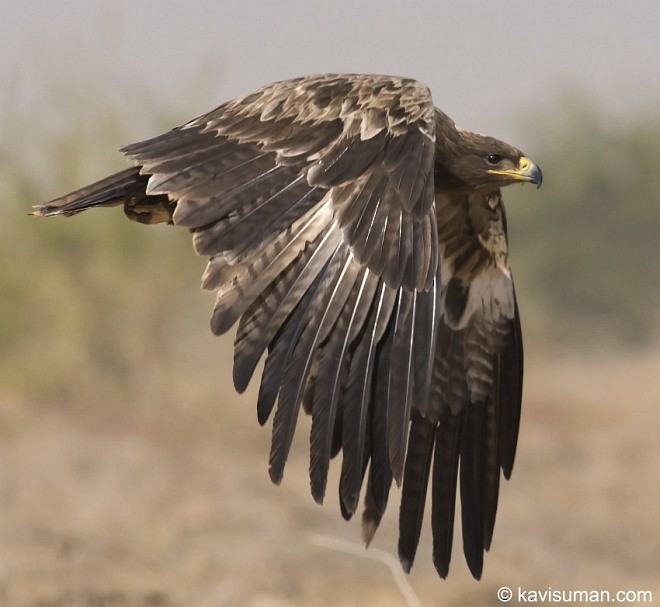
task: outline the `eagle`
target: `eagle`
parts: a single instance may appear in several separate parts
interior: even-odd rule
[[[500,188],[523,181],[541,186],[542,170],[512,145],[459,127],[433,103],[429,88],[415,79],[377,75],[320,74],[277,82],[232,100],[160,136],[121,148],[134,166],[35,208],[35,215],[72,215],[92,207],[121,205],[129,219],[147,224],[164,222],[189,228],[196,253],[209,258],[201,286],[217,294],[210,327],[219,336],[238,323],[234,347],[233,381],[237,392],[245,391],[261,358],[266,354],[257,401],[258,422],[263,425],[273,413],[269,474],[274,483],[280,484],[301,408],[311,417],[309,473],[312,497],[321,504],[325,496],[330,460],[342,452],[339,497],[340,512],[347,521],[356,513],[363,492],[362,536],[368,546],[382,520],[393,481],[401,487],[398,553],[405,572],[411,570],[421,532],[429,482],[434,565],[441,578],[449,574],[457,487],[460,492],[463,550],[471,574],[479,580],[493,534],[501,475],[510,478],[516,449],[522,396],[523,352],[520,320],[508,257],[507,226]]]

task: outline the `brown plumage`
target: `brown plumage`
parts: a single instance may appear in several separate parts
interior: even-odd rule
[[[369,543],[385,510],[392,481],[402,483],[399,554],[406,571],[412,566],[421,530],[428,481],[432,481],[432,527],[435,565],[441,577],[447,576],[451,551],[457,483],[461,494],[464,553],[473,576],[480,578],[484,551],[490,549],[501,472],[509,478],[515,453],[522,391],[522,342],[517,308],[508,260],[506,224],[499,188],[515,182],[541,183],[541,171],[516,149],[500,141],[460,129],[433,104],[429,90],[416,80],[383,76],[329,74],[274,83],[230,102],[165,134],[121,150],[137,165],[37,208],[36,215],[73,214],[91,207],[122,205],[129,218],[145,223],[168,222],[190,228],[196,252],[209,257],[202,287],[218,292],[211,327],[217,335],[239,322],[235,348],[234,384],[244,391],[262,354],[267,353],[257,406],[262,425],[275,407],[270,462],[271,480],[280,483],[301,406],[311,415],[310,475],[313,498],[323,501],[330,458],[343,451],[339,495],[342,514],[349,519],[358,507],[361,488],[365,486],[364,537]]]

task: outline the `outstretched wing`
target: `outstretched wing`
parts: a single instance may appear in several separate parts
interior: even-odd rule
[[[437,235],[433,185],[434,141],[434,109],[428,89],[416,81],[379,76],[323,75],[277,83],[230,102],[162,136],[123,148],[149,178],[145,193],[177,200],[172,222],[192,229],[196,252],[210,257],[203,281],[204,288],[218,292],[212,320],[213,332],[221,334],[239,320],[235,349],[234,385],[244,391],[263,352],[268,351],[258,401],[258,417],[263,424],[276,404],[269,472],[275,483],[281,480],[301,405],[312,415],[310,473],[313,496],[323,500],[330,457],[343,450],[340,490],[342,510],[347,517],[355,512],[367,464],[371,460],[368,488],[375,524],[384,511],[392,478],[402,478],[412,397],[420,407],[428,395],[439,306]]]
[[[430,399],[424,416],[413,411],[401,503],[399,554],[406,571],[412,566],[419,538],[429,477],[432,473],[432,520],[434,564],[441,577],[447,576],[451,556],[457,483],[460,489],[463,547],[467,563],[475,579],[481,576],[484,552],[490,547],[495,522],[501,473],[508,479],[511,474],[517,441],[522,393],[523,350],[519,316],[508,260],[506,220],[499,190],[440,196],[436,198],[439,217],[448,218],[439,225],[441,272],[441,309]]]

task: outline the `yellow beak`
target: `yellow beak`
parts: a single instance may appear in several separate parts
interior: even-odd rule
[[[542,183],[543,179],[541,170],[538,166],[525,156],[521,156],[518,165],[515,169],[503,170],[492,169],[488,171],[490,173],[509,177],[516,181],[529,182],[534,184],[540,187]]]

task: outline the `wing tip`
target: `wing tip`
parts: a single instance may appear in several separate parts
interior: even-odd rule
[[[240,362],[235,360],[232,374],[233,384],[235,389],[238,394],[243,394],[248,387],[252,377],[253,372],[248,372]]]
[[[327,476],[324,478],[318,478],[312,474],[312,472],[310,469],[310,484],[311,494],[315,502],[320,505],[324,504],[325,495],[327,487]]]
[[[405,557],[400,554],[399,557],[400,562],[403,570],[406,574],[409,574],[412,568],[413,563],[414,559],[409,558]]]
[[[439,558],[434,553],[433,560],[434,566],[438,574],[442,579],[446,579],[448,576],[450,564],[450,560],[447,558]]]
[[[481,579],[483,571],[483,551],[480,551],[478,555],[474,555],[474,558],[470,558],[466,559],[470,572],[474,579],[478,581]]]
[[[268,471],[271,482],[277,486],[280,486],[283,479],[283,470],[281,466],[276,466],[273,464],[271,464]]]
[[[379,524],[372,520],[365,521],[363,517],[362,532],[362,537],[365,547],[369,547],[375,535]]]

